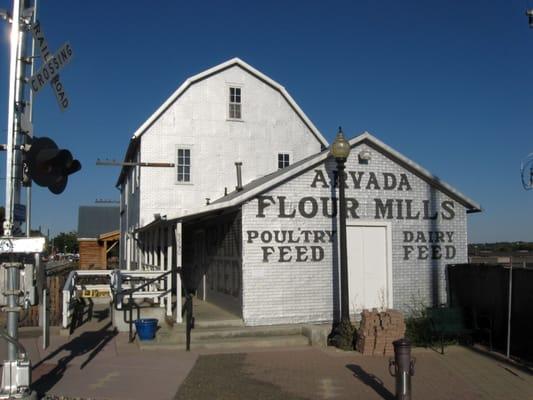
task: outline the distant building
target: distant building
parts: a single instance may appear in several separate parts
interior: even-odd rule
[[[530,268],[533,267],[533,252],[526,250],[503,251],[493,250],[480,250],[470,247],[468,258],[470,264],[499,264],[508,265],[512,263],[514,267],[519,267],[521,266]]]
[[[100,206],[79,206],[78,223],[78,236],[80,259],[79,261],[80,269],[106,269],[109,265],[109,257],[114,248],[118,256],[118,246],[120,234],[119,228],[120,224],[119,215],[120,207]]]

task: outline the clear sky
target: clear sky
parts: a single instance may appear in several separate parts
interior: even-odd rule
[[[35,98],[34,135],[52,137],[61,147],[70,149],[83,165],[83,170],[72,176],[64,193],[58,196],[34,185],[33,225],[54,233],[76,229],[78,206],[92,204],[99,198],[119,200],[119,193],[115,185],[120,169],[95,166],[96,158],[123,159],[130,136],[187,77],[237,56],[283,85],[330,143],[340,124],[349,138],[366,130],[482,205],[484,212],[469,216],[469,242],[533,240],[533,191],[525,192],[520,183],[520,163],[533,149],[533,31],[528,28],[525,9],[533,5],[523,0],[461,1],[370,0],[346,1],[220,1],[108,0],[104,1],[40,0],[39,20],[52,50],[69,40],[75,57],[60,75],[70,99],[70,109],[61,113],[51,89],[46,86]],[[0,21],[0,127],[4,144],[7,125],[8,44],[8,23]],[[5,155],[0,155],[0,176],[5,177]],[[12,1],[0,0],[0,8],[12,9]],[[0,198],[4,199],[3,177]]]

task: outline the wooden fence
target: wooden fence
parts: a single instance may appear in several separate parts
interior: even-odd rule
[[[70,269],[65,269],[58,273],[47,277],[47,286],[49,290],[50,304],[50,326],[57,326],[61,325],[62,317],[62,290],[63,288]],[[35,326],[39,326],[39,306],[32,306],[28,309],[21,312],[19,326],[24,327]]]
[[[509,310],[511,310],[510,327],[510,355],[531,361],[533,361],[533,348],[531,336],[533,329],[533,269],[522,267],[513,263],[512,276],[512,285],[510,285],[510,268],[506,265],[468,264],[449,265],[447,270],[449,289],[449,301],[451,306],[461,307],[466,310],[475,311],[475,315],[488,317],[489,323],[492,333],[494,348],[506,352],[508,332]],[[511,287],[511,296],[508,294]],[[472,321],[477,325],[477,321]]]

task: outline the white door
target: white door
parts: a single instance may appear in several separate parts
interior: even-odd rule
[[[348,272],[349,291],[350,313],[358,312],[362,309],[382,308],[391,307],[392,303],[391,295],[392,291],[390,267],[390,227],[386,225],[366,225],[362,226],[347,226],[347,250]]]

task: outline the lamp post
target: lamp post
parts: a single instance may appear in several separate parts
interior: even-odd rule
[[[345,337],[353,334],[349,316],[348,276],[347,261],[346,230],[345,184],[345,164],[350,152],[350,145],[344,136],[340,126],[335,140],[330,147],[330,155],[335,158],[337,165],[337,179],[339,191],[339,226],[338,233],[340,249],[340,278],[341,300],[341,320],[335,334],[337,343],[344,338],[348,340],[347,347],[351,343],[352,337]]]

